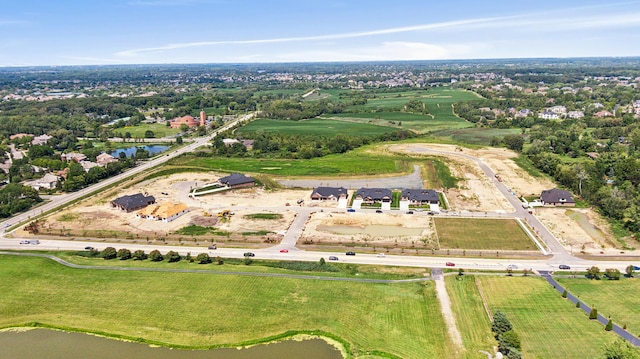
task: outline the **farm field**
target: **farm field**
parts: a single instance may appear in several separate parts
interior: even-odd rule
[[[334,137],[338,135],[349,136],[375,136],[391,132],[395,132],[399,128],[394,128],[363,123],[325,119],[313,119],[297,121],[268,119],[260,119],[252,122],[237,130],[238,135],[252,134],[257,132],[272,133],[277,133],[285,135],[320,136]]]
[[[479,128],[462,128],[458,129],[447,129],[436,131],[431,134],[437,137],[448,139],[456,143],[460,143],[485,146],[489,146],[493,138],[502,138],[508,135],[518,134],[522,133],[520,129],[501,129]]]
[[[156,138],[166,137],[171,135],[175,135],[181,133],[180,129],[173,129],[163,124],[154,123],[150,124],[143,123],[137,126],[128,126],[120,128],[113,130],[116,132],[120,132],[124,135],[127,131],[131,134],[132,138],[145,138],[145,132],[149,130],[153,131]]]
[[[636,335],[640,334],[640,300],[635,294],[640,290],[640,279],[636,278],[622,278],[618,281],[600,280],[591,280],[584,278],[564,278],[560,277],[555,279],[586,304],[594,306],[598,309],[599,313],[611,318],[615,323],[621,326],[626,324],[629,331]],[[606,268],[600,267],[603,272]]]
[[[351,344],[351,350],[362,355],[366,351],[378,351],[404,358],[453,358],[436,297],[433,283],[379,284],[228,275],[220,276],[198,273],[132,272],[70,269],[47,259],[1,256],[0,278],[6,285],[0,301],[0,327],[36,322],[58,327],[90,332],[97,331],[120,337],[138,338],[144,341],[202,348],[237,344],[297,330],[320,330],[339,337]],[[135,290],[130,286],[136,282]]]
[[[538,249],[534,242],[530,239],[515,220],[509,219],[483,219],[461,218],[434,218],[435,224],[437,231],[439,243],[441,249],[468,249],[491,250],[536,250]]]
[[[601,324],[588,319],[587,315],[568,300],[562,298],[544,279],[537,277],[496,277],[482,276],[478,278],[489,306],[492,312],[499,310],[505,313],[512,324],[522,343],[523,358],[556,358],[577,359],[602,357],[603,346],[614,341],[618,337],[611,332],[606,332]]]

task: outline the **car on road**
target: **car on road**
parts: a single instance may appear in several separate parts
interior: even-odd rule
[[[378,213],[383,213],[383,211],[379,209],[374,212]]]
[[[634,266],[632,266],[634,270],[640,270],[640,266],[632,265]]]
[[[96,249],[95,248],[90,246],[83,247],[85,248],[83,249],[87,250],[91,251]]]
[[[451,267],[455,266],[455,263],[451,262],[446,262],[445,265]]]
[[[378,252],[377,257],[385,257],[385,254],[383,253],[379,253]]]
[[[414,214],[414,211],[407,211],[406,214]]]
[[[244,255],[244,257],[254,257],[255,255],[254,253],[250,252],[246,252],[242,255]]]
[[[329,256],[329,260],[332,261],[337,261],[338,259],[338,257],[334,256]]]
[[[211,250],[215,250],[217,249],[217,245],[213,244],[215,245],[212,245],[208,246],[208,249]]]
[[[352,251],[348,251],[345,253],[346,255],[355,256],[356,254],[356,253]]]
[[[347,212],[351,213],[356,212],[356,210],[352,208],[349,208],[348,210],[347,208]]]
[[[563,264],[562,264],[558,266],[558,268],[563,270],[567,270],[571,269],[569,265]]]
[[[288,253],[289,252],[288,249],[282,249],[278,252],[283,253]]]
[[[436,213],[432,211],[430,211],[426,213],[429,215],[433,215]]]
[[[518,269],[518,265],[512,264],[511,264],[507,266],[507,269]]]
[[[20,244],[30,244],[30,242],[26,240],[22,240],[21,242],[20,240]]]

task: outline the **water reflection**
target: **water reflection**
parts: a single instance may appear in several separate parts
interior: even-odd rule
[[[72,333],[43,329],[34,329],[23,331],[8,331],[0,333],[0,357],[7,358],[87,359],[121,359],[125,358],[148,359],[245,359],[251,358],[270,359],[294,358],[317,359],[342,359],[340,352],[334,347],[320,339],[312,339],[301,341],[290,340],[271,344],[259,345],[244,349],[229,348],[206,350],[186,350],[152,347],[144,344],[124,342],[80,333]]]

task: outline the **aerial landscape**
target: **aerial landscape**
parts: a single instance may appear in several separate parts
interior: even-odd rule
[[[640,189],[640,53],[635,45],[640,37],[640,2],[546,1],[530,3],[452,1],[435,4],[417,0],[352,2],[330,0],[316,3],[200,0],[119,0],[102,3],[66,1],[5,4],[0,19],[0,279],[5,287],[0,298],[1,358],[355,358],[577,358],[640,359]]]

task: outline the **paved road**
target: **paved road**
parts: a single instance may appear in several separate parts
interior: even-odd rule
[[[307,179],[285,180],[279,180],[278,183],[289,188],[313,188],[322,186],[335,187],[344,187],[348,189],[371,188],[379,188],[402,189],[406,188],[413,189],[424,188],[419,166],[414,165],[414,172],[406,176],[386,177],[365,178],[357,179]]]

